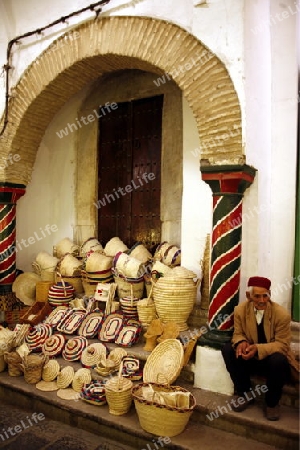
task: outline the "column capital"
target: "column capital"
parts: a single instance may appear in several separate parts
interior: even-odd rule
[[[214,195],[236,194],[242,196],[247,188],[252,184],[256,173],[256,169],[246,164],[238,165],[211,165],[205,160],[201,160],[200,166],[200,170],[202,174],[202,178],[210,187]]]
[[[0,203],[4,204],[15,203],[16,203],[18,199],[24,195],[26,190],[26,186],[22,184],[18,184],[7,182],[0,182]]]

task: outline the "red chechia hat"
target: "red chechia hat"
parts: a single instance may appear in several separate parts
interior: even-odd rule
[[[270,290],[271,285],[271,281],[267,278],[256,276],[252,277],[250,277],[248,281],[248,287],[252,286],[256,287],[260,287]]]

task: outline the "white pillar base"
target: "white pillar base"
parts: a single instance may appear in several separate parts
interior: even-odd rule
[[[194,380],[194,387],[203,389],[228,395],[233,395],[234,391],[234,386],[227,370],[220,350],[216,350],[212,348],[208,347],[197,346],[196,353]]]

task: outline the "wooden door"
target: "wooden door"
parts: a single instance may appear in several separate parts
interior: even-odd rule
[[[99,119],[99,153],[98,171],[99,175],[98,196],[98,238],[104,245],[111,237],[118,236],[130,247],[138,240],[151,249],[160,242],[161,232],[160,207],[161,179],[161,142],[163,95],[136,100],[130,102],[118,103],[118,108]]]

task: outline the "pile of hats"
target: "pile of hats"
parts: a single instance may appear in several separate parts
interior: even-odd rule
[[[50,287],[48,295],[48,301],[51,306],[68,306],[70,301],[74,298],[75,291],[74,287],[70,284],[66,282],[57,282],[56,284]]]

